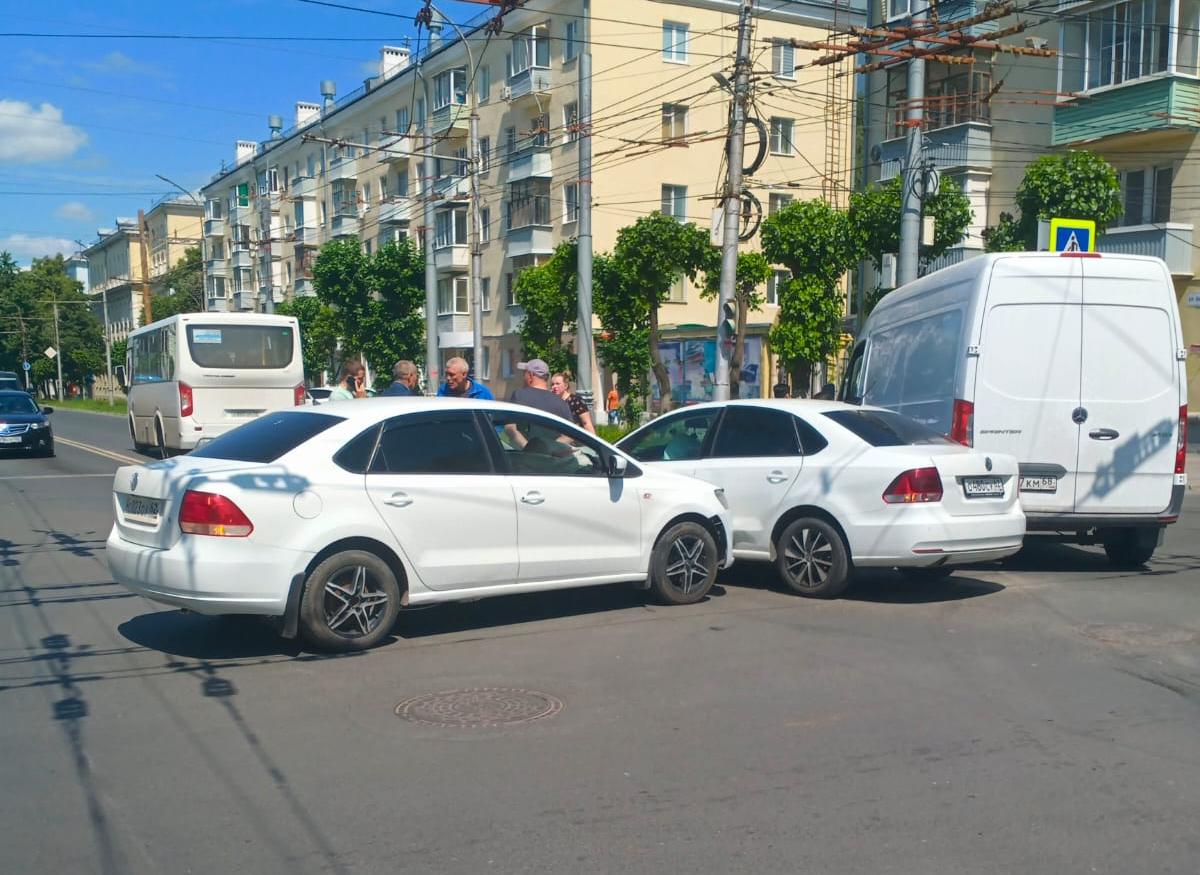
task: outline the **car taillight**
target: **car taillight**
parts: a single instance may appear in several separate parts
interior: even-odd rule
[[[303,383],[301,383],[294,387],[294,406],[300,406],[304,405],[306,398],[306,389]]]
[[[180,526],[183,533],[225,537],[246,537],[252,533],[253,525],[239,507],[230,499],[221,495],[200,491],[188,490],[183,497],[180,513]]]
[[[973,418],[974,408],[972,402],[959,399],[955,399],[953,403],[951,428],[949,436],[951,440],[967,446],[973,446]]]
[[[1188,408],[1186,404],[1179,407],[1178,436],[1175,463],[1175,474],[1185,474],[1187,444],[1188,416]]]
[[[942,482],[936,467],[925,467],[906,471],[897,476],[883,493],[882,498],[886,504],[939,502],[943,494]]]
[[[181,381],[178,385],[178,389],[180,402],[180,415],[184,417],[191,416],[194,410],[193,397],[193,390],[189,385]]]

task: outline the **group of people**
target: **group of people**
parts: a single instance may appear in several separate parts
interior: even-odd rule
[[[552,373],[543,359],[535,358],[517,365],[524,375],[524,385],[511,393],[510,402],[534,408],[574,423],[588,432],[595,434],[595,428],[587,402],[572,390],[569,377],[566,373]],[[459,356],[448,360],[445,366],[445,381],[436,392],[438,396],[492,400],[496,397],[487,386],[470,377],[468,362]],[[367,387],[365,366],[360,360],[345,361],[340,370],[336,387],[330,394],[330,400],[350,400],[371,397],[375,394]],[[419,396],[419,370],[411,360],[399,360],[392,367],[393,382],[379,396]]]
[[[790,393],[790,388],[787,382],[781,379],[772,389],[773,398],[784,399],[793,397],[801,398],[805,397],[803,392],[799,392],[794,396]],[[812,395],[813,400],[835,400],[836,394],[836,386],[832,383],[827,382],[823,385],[821,390]]]

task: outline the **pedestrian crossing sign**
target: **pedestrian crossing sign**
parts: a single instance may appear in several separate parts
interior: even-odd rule
[[[1095,222],[1090,220],[1054,218],[1050,220],[1050,250],[1054,252],[1095,252],[1096,230]]]

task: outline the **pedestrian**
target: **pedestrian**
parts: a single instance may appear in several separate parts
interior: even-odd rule
[[[786,399],[790,397],[790,391],[787,382],[781,378],[780,381],[773,386],[772,393],[773,397],[777,399]]]
[[[379,395],[384,396],[394,396],[405,397],[418,395],[418,383],[419,379],[417,366],[411,361],[407,360],[399,360],[394,365],[392,370],[393,376],[393,383]]]
[[[453,357],[447,361],[445,366],[446,380],[438,390],[437,395],[444,397],[461,397],[486,400],[495,400],[492,392],[487,386],[476,380],[470,379],[469,374],[469,364],[461,357]]]
[[[510,397],[510,402],[534,408],[561,418],[569,422],[573,421],[571,410],[565,401],[550,391],[548,385],[550,374],[548,366],[544,360],[535,358],[525,362],[519,362],[517,367],[524,372],[525,385],[513,391]]]
[[[607,394],[606,403],[606,408],[608,415],[608,424],[612,426],[620,425],[620,403],[619,394],[615,386],[612,386]]]
[[[359,399],[368,397],[367,392],[365,374],[365,366],[358,359],[350,359],[343,363],[339,372],[337,385],[330,394],[330,401]]]
[[[834,384],[826,382],[823,386],[821,390],[813,396],[813,400],[835,400],[836,388]]]
[[[571,413],[573,421],[579,426],[592,434],[596,433],[587,403],[578,394],[571,391],[569,377],[564,371],[553,375],[550,386],[551,392],[566,402]]]

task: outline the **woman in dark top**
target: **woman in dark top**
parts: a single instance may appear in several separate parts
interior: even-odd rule
[[[566,402],[571,412],[573,420],[578,426],[595,435],[595,430],[590,412],[586,403],[581,397],[571,391],[569,377],[564,373],[557,373],[552,376],[550,390]]]

